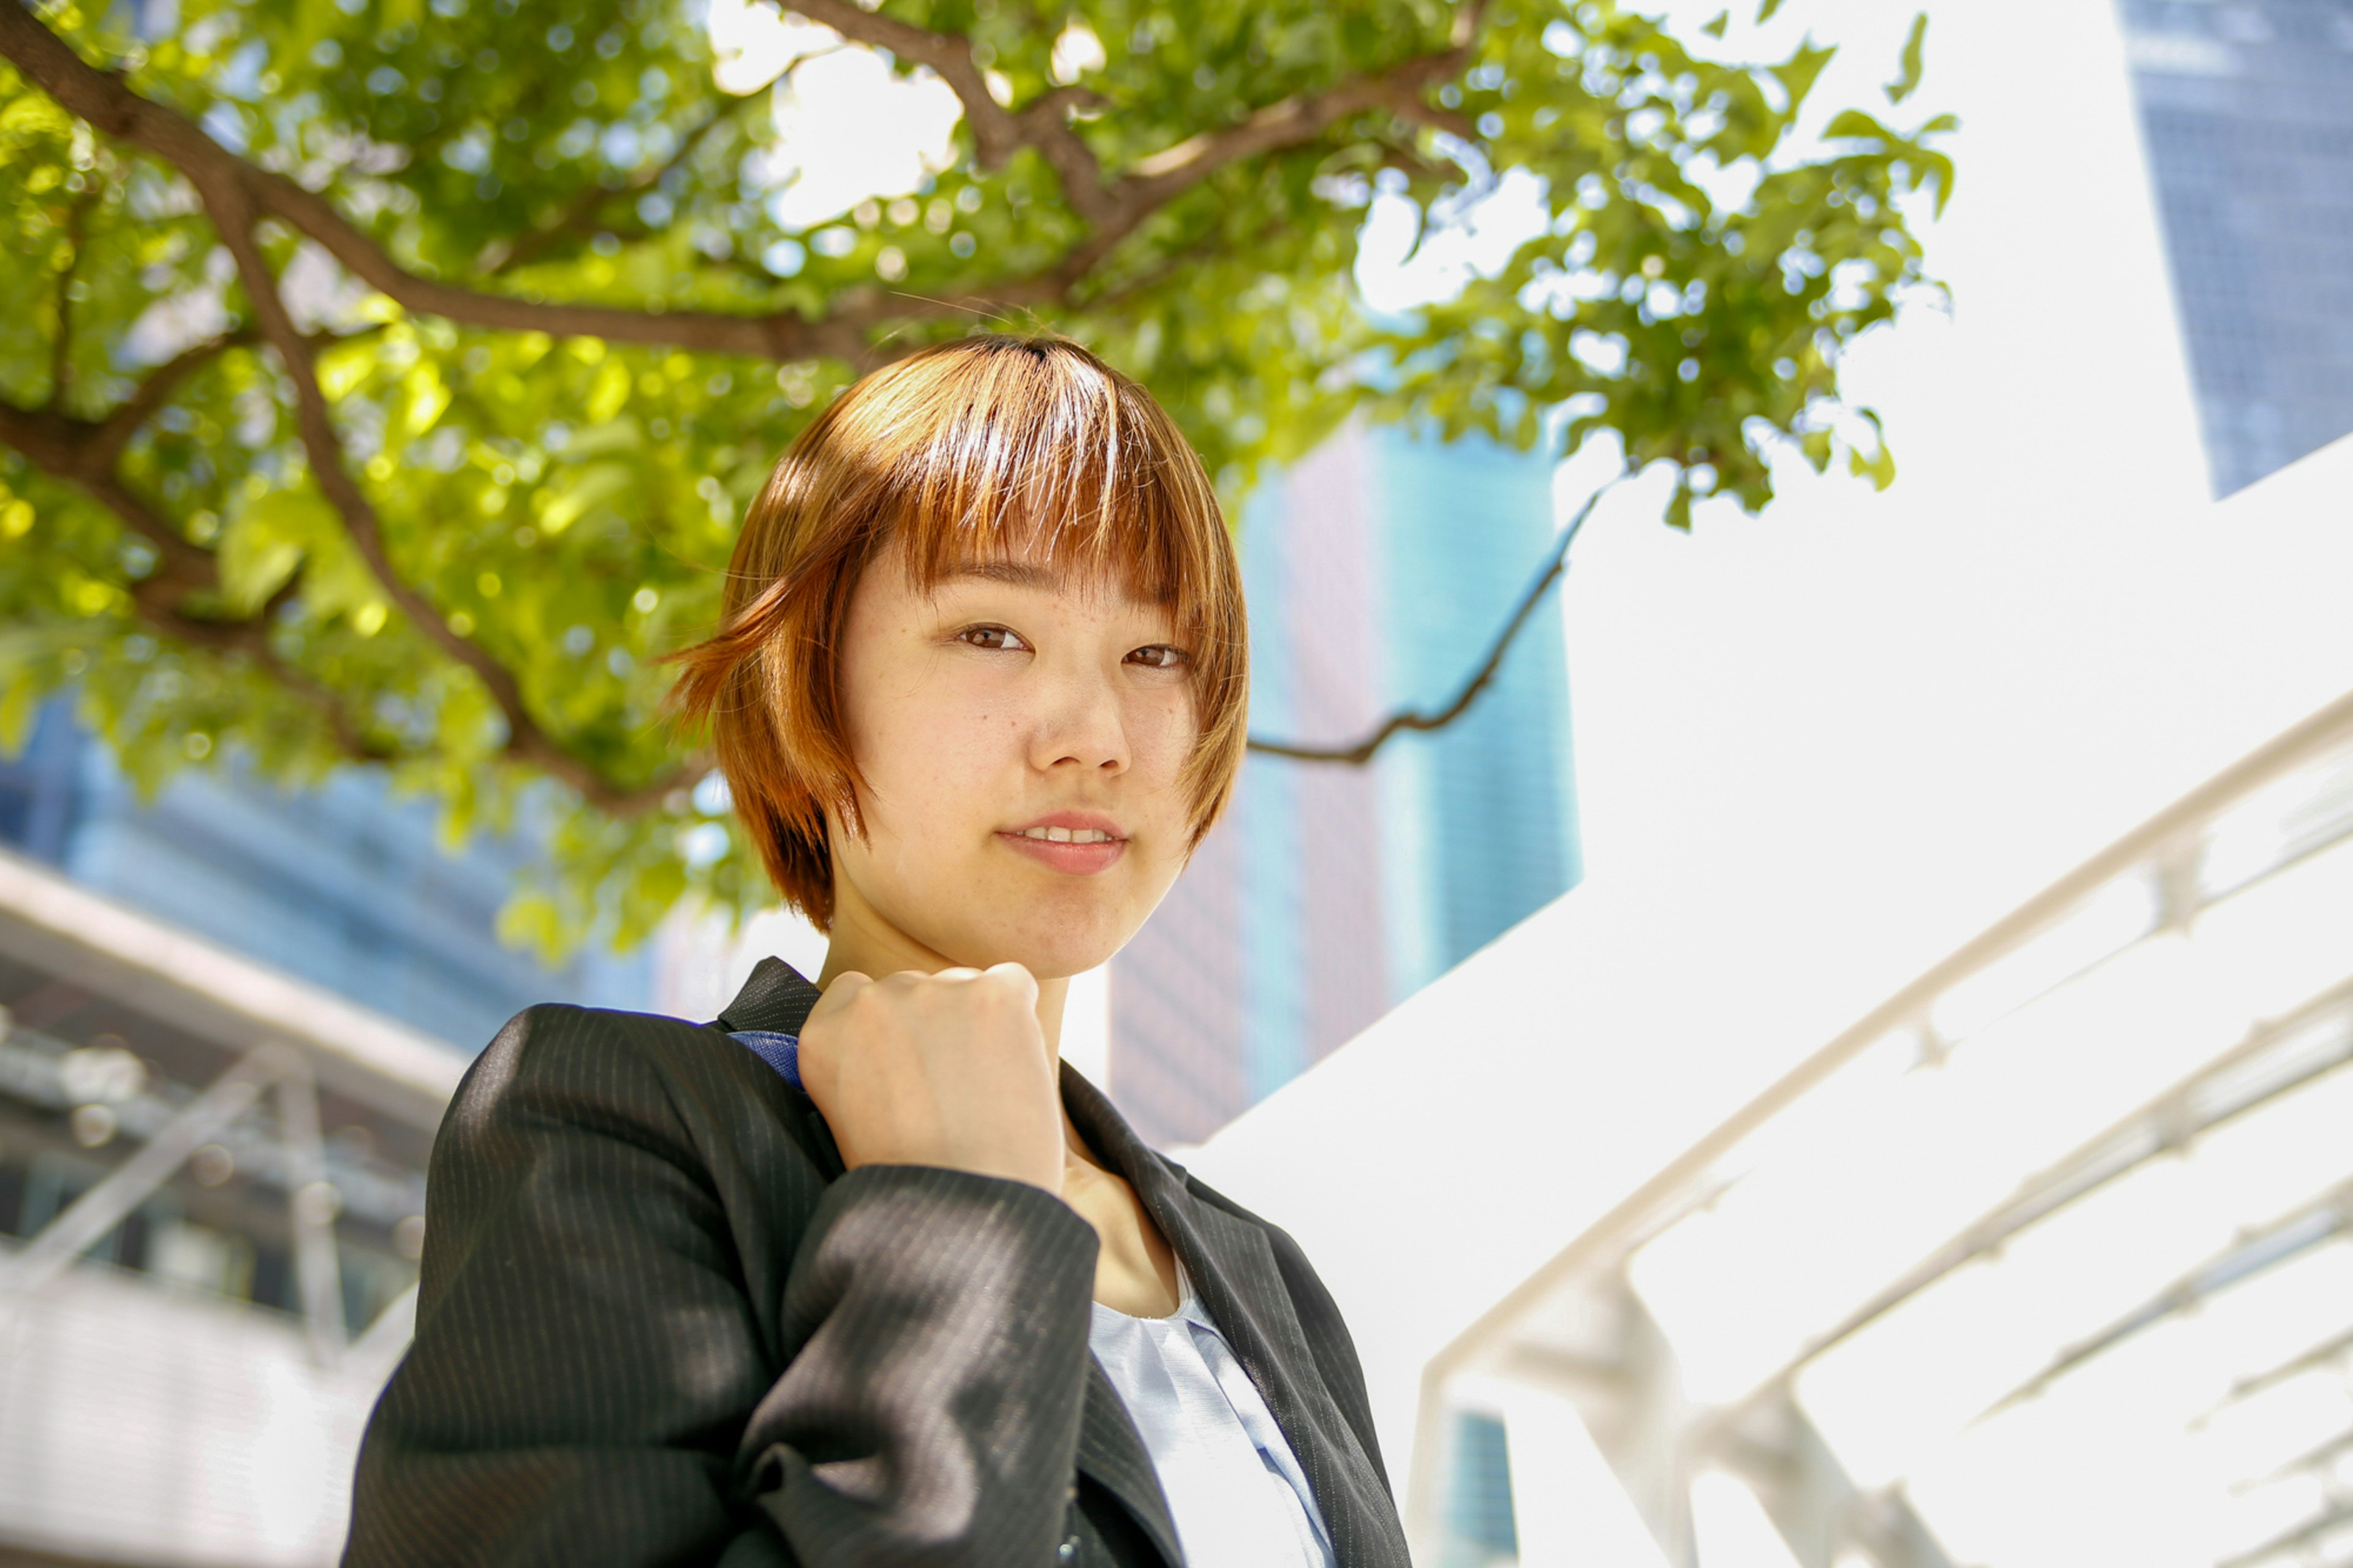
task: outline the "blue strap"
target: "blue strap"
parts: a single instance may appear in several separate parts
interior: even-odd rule
[[[733,1032],[731,1037],[747,1047],[797,1090],[802,1089],[797,1058],[798,1037],[780,1033],[759,1031]]]

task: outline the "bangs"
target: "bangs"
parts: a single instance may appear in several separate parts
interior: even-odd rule
[[[942,363],[939,376],[907,374],[888,388],[871,416],[896,439],[880,487],[876,546],[897,542],[913,580],[927,589],[970,565],[1018,559],[1074,582],[1119,588],[1139,600],[1168,607],[1179,626],[1193,635],[1214,630],[1212,548],[1222,543],[1223,521],[1213,492],[1181,437],[1155,403],[1092,364],[1050,346],[1015,340],[974,364]]]

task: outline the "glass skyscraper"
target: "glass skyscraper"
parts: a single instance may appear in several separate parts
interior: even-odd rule
[[[1400,734],[1366,768],[1251,755],[1233,804],[1151,924],[1112,964],[1111,1086],[1144,1134],[1165,1145],[1197,1142],[1574,883],[1579,873],[1565,662],[1556,604],[1546,603],[1519,635],[1498,680],[1461,721],[1434,735]],[[1257,492],[1240,530],[1252,632],[1252,732],[1310,743],[1353,742],[1397,706],[1440,707],[1476,666],[1555,539],[1551,460],[1473,438],[1450,444],[1397,428],[1348,428]]]
[[[2353,431],[2353,0],[2122,0],[2120,9],[2216,495],[2228,494]]]

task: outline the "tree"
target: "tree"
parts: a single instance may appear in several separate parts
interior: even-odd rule
[[[142,784],[227,758],[290,785],[363,764],[443,804],[453,834],[535,803],[554,820],[551,874],[508,909],[509,934],[556,950],[593,931],[632,941],[686,894],[744,908],[765,900],[715,784],[662,725],[659,656],[711,625],[733,529],[775,454],[836,388],[924,342],[1011,320],[1069,332],[1151,384],[1234,496],[1356,411],[1565,447],[1614,431],[1630,464],[1674,469],[1673,524],[1709,493],[1763,509],[1777,445],[1886,482],[1893,470],[1865,411],[1840,403],[1841,351],[1926,281],[1904,202],[1949,193],[1941,118],[1905,132],[1851,108],[1802,146],[1799,122],[1829,48],[1757,66],[1718,62],[1613,0],[789,0],[836,47],[881,50],[894,71],[944,81],[961,106],[952,160],[910,189],[801,228],[779,223],[771,91],[721,89],[699,0],[629,0],[589,15],[547,0],[132,0],[111,11],[0,0],[0,184],[16,238],[0,256],[13,307],[0,330],[0,743],[17,744],[38,701],[66,685]],[[1377,189],[1440,219],[1512,169],[1539,177],[1553,221],[1493,276],[1408,321],[1376,319],[1353,295],[1358,227]],[[1899,103],[1919,78],[1922,22],[1886,96]]]

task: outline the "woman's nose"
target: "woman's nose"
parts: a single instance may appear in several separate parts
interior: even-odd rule
[[[1073,670],[1048,677],[1033,742],[1033,761],[1044,770],[1069,764],[1090,770],[1124,771],[1130,763],[1130,749],[1116,683],[1093,672]]]

